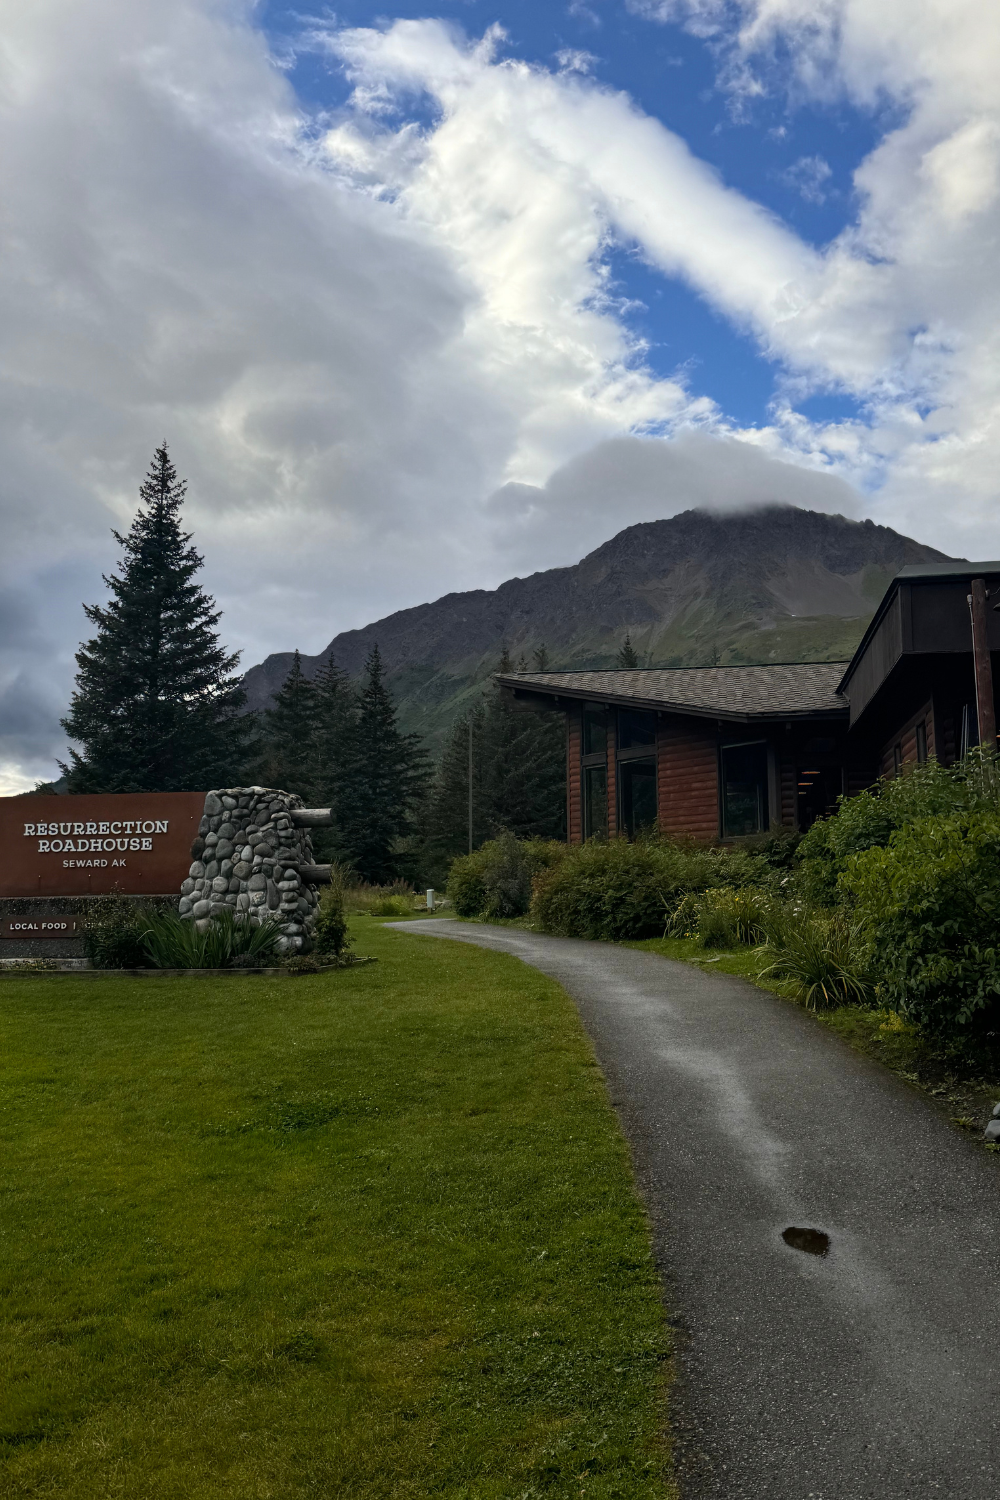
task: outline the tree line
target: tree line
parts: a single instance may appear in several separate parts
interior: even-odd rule
[[[491,682],[455,723],[436,770],[417,736],[401,729],[377,645],[371,652],[359,681],[352,681],[330,656],[310,679],[296,650],[287,678],[264,713],[249,713],[237,669],[239,658],[219,643],[220,612],[195,579],[203,561],[179,522],[185,492],[164,445],[158,448],[140,494],[140,507],[127,535],[113,533],[123,552],[118,572],[104,578],[110,597],[104,605],[83,606],[96,632],[78,651],[76,683],[63,728],[77,744],[62,767],[68,792],[168,791],[259,782],[295,793],[308,805],[332,807],[334,824],[317,839],[321,857],[342,859],[370,882],[423,878],[442,885],[450,859],[469,848],[470,828],[474,847],[506,828],[522,836],[565,836],[565,752],[562,716],[516,711]],[[548,666],[543,647],[535,656],[536,671]],[[497,669],[511,670],[505,651]]]

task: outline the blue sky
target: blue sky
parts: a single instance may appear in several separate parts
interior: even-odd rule
[[[862,107],[842,97],[829,101],[770,94],[733,106],[732,96],[718,85],[719,49],[715,39],[692,35],[682,24],[649,21],[612,0],[575,5],[509,1],[499,4],[460,0],[442,4],[400,3],[391,7],[347,1],[324,15],[340,27],[379,27],[388,19],[441,17],[472,37],[499,23],[505,32],[504,54],[547,68],[560,67],[560,55],[572,50],[589,54],[588,67],[595,80],[627,93],[638,106],[677,133],[729,183],[788,222],[803,239],[821,249],[857,218],[854,171],[904,111],[885,96]],[[693,391],[709,396],[741,426],[766,424],[780,371],[761,352],[758,341],[712,310],[682,279],[666,277],[647,265],[637,247],[624,247],[613,258],[614,292],[629,306],[624,319],[649,346],[649,364],[663,376],[682,370]],[[303,103],[316,112],[342,111],[352,91],[342,68],[304,43],[302,9],[270,2],[261,8],[260,21]],[[830,389],[807,398],[802,407],[814,419],[854,417],[862,408],[852,395]],[[434,114],[410,100],[409,117],[430,122]]]
[[[626,525],[698,506],[725,512],[778,502],[873,519],[955,555],[995,557],[1000,549],[1000,93],[1000,8],[966,0],[522,0],[342,5],[310,14],[274,0],[2,0],[0,292],[0,788],[15,790],[51,773],[87,602],[99,600],[153,449],[165,436],[190,492],[186,510],[231,642],[249,664],[276,650],[320,651],[335,633],[432,597],[575,561]]]

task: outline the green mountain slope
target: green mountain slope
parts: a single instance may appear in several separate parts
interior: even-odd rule
[[[627,528],[575,565],[510,580],[496,589],[452,594],[336,636],[324,652],[302,663],[312,673],[331,651],[346,670],[356,675],[375,641],[379,643],[404,723],[436,745],[491,671],[505,644],[516,661],[544,643],[553,670],[611,666],[627,630],[644,667],[842,659],[850,657],[890,579],[904,565],[942,560],[945,555],[882,526],[777,505],[748,514],[724,516],[695,511]],[[263,707],[288,673],[292,653],[281,651],[249,670],[244,680],[251,706]]]

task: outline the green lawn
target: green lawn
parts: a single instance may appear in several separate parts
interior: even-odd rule
[[[283,980],[233,975],[214,980],[54,977],[0,979],[0,1493],[7,1496],[252,1497],[661,1497],[669,1494],[663,1438],[666,1339],[646,1227],[604,1085],[570,1002],[555,984],[511,958],[358,920],[359,947],[380,962],[351,971]]]

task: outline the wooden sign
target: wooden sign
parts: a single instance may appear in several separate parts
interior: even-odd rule
[[[40,939],[65,939],[79,936],[83,929],[82,919],[72,914],[54,915],[48,912],[38,912],[5,919],[0,923],[0,940],[20,939],[36,941]]]
[[[177,894],[191,864],[190,847],[197,833],[204,808],[205,792],[44,795],[0,799],[0,897],[21,897],[105,894],[117,890],[127,894]]]

